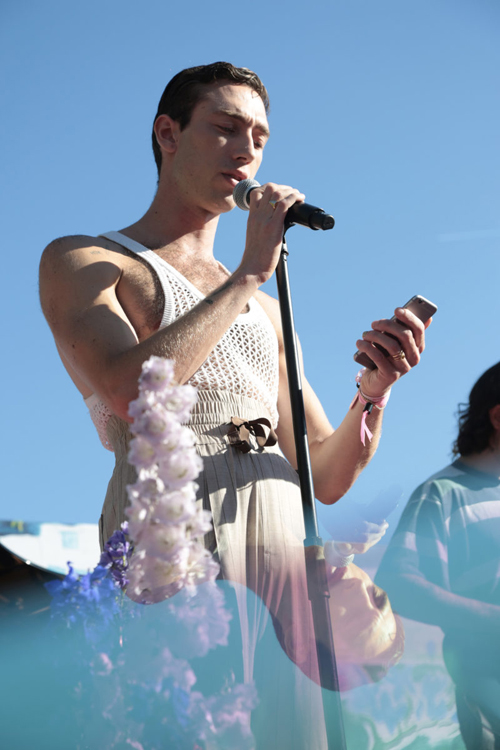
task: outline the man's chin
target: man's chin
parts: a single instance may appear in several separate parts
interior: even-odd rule
[[[227,190],[222,191],[218,190],[219,191],[213,191],[212,195],[204,202],[204,206],[207,211],[215,216],[230,212],[235,207],[235,203],[233,199],[232,193]]]
[[[235,203],[231,194],[227,196],[220,199],[217,204],[218,210],[220,214],[229,212],[235,208]]]

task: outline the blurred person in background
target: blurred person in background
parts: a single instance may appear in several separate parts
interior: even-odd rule
[[[461,732],[468,750],[498,750],[500,746],[500,412],[500,361],[485,372],[472,387],[468,403],[459,412],[459,432],[453,448],[455,461],[431,477],[414,491],[404,511],[377,573],[376,582],[386,590],[394,607],[402,616],[441,627],[444,633],[443,652],[446,665],[456,687],[456,703]]]

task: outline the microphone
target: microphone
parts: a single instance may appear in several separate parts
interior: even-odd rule
[[[315,206],[305,203],[296,203],[289,208],[286,215],[285,224],[286,228],[298,224],[308,227],[314,230],[324,230],[333,229],[335,222],[333,216],[326,214],[324,210]],[[251,191],[261,184],[253,179],[246,179],[239,182],[235,187],[233,191],[233,198],[237,206],[243,210],[249,210],[249,196]]]

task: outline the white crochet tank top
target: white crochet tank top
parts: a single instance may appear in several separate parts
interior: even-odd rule
[[[277,427],[278,419],[277,405],[279,370],[277,337],[272,323],[259,303],[253,297],[248,301],[249,312],[240,314],[219,341],[209,356],[188,382],[199,389],[226,390],[237,395],[247,396],[264,404],[269,411],[273,427]],[[109,232],[99,235],[117,243],[137,254],[153,268],[157,275],[163,290],[165,303],[160,328],[163,328],[204,299],[204,295],[181,274],[151,250],[118,232]],[[96,395],[92,393],[85,401],[104,447],[112,451],[106,432],[106,425],[112,413]]]

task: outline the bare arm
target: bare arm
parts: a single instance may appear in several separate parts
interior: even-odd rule
[[[360,437],[360,429],[363,407],[359,402],[349,409],[343,421],[335,431],[331,426],[317,397],[304,376],[301,357],[302,382],[312,469],[316,497],[325,504],[332,504],[341,498],[350,488],[375,453],[380,436],[383,411],[374,408],[367,419],[367,425],[373,434],[373,439],[362,444]],[[360,386],[366,395],[374,397],[384,396],[399,378],[417,364],[424,347],[424,325],[408,311],[397,308],[396,315],[410,328],[406,329],[388,320],[374,321],[372,331],[364,332],[363,339],[357,342],[358,348],[368,354],[377,365],[377,369],[365,372]],[[277,303],[268,302],[266,308],[272,319],[278,333],[280,352],[280,383],[278,407],[280,418],[278,429],[280,445],[285,455],[292,465],[296,467],[296,458],[283,341]],[[393,355],[403,349],[406,358],[402,360],[387,358],[373,345],[374,341],[381,344]],[[399,336],[397,341],[384,334],[389,333]]]
[[[88,391],[97,393],[113,412],[124,419],[128,419],[128,404],[137,395],[137,383],[143,362],[153,355],[174,359],[177,382],[185,382],[200,366],[261,284],[273,274],[279,255],[284,217],[290,205],[303,198],[302,194],[286,186],[267,185],[252,191],[245,251],[239,268],[226,282],[188,312],[164,329],[145,335],[135,330],[130,318],[120,301],[117,287],[125,283],[121,256],[93,243],[92,238],[67,238],[50,244],[43,254],[40,270],[40,291],[42,307],[63,357]],[[274,211],[269,202],[270,198],[280,200]]]
[[[171,358],[175,361],[176,377],[179,382],[185,382],[200,366],[226,330],[241,311],[257,287],[255,279],[245,274],[235,274],[221,287],[172,324],[140,341],[117,296],[116,289],[123,271],[117,264],[112,253],[104,254],[102,261],[95,262],[95,247],[66,247],[61,248],[49,247],[42,260],[40,289],[43,309],[63,356],[81,380],[107,404],[113,412],[124,419],[128,419],[128,404],[136,396],[138,379],[143,362],[153,355]]]
[[[335,431],[331,425],[316,395],[304,375],[302,381],[312,471],[316,498],[326,504],[335,503],[348,491],[375,452],[379,441],[382,418],[382,412],[374,409],[368,419],[367,424],[373,434],[373,439],[364,446],[360,440],[360,427],[363,407],[358,403],[353,409],[349,409],[343,421]],[[280,417],[278,432],[281,449],[292,465],[296,467],[295,441],[293,434],[292,418],[285,362],[282,354],[280,373],[280,395],[278,403],[278,409]]]

